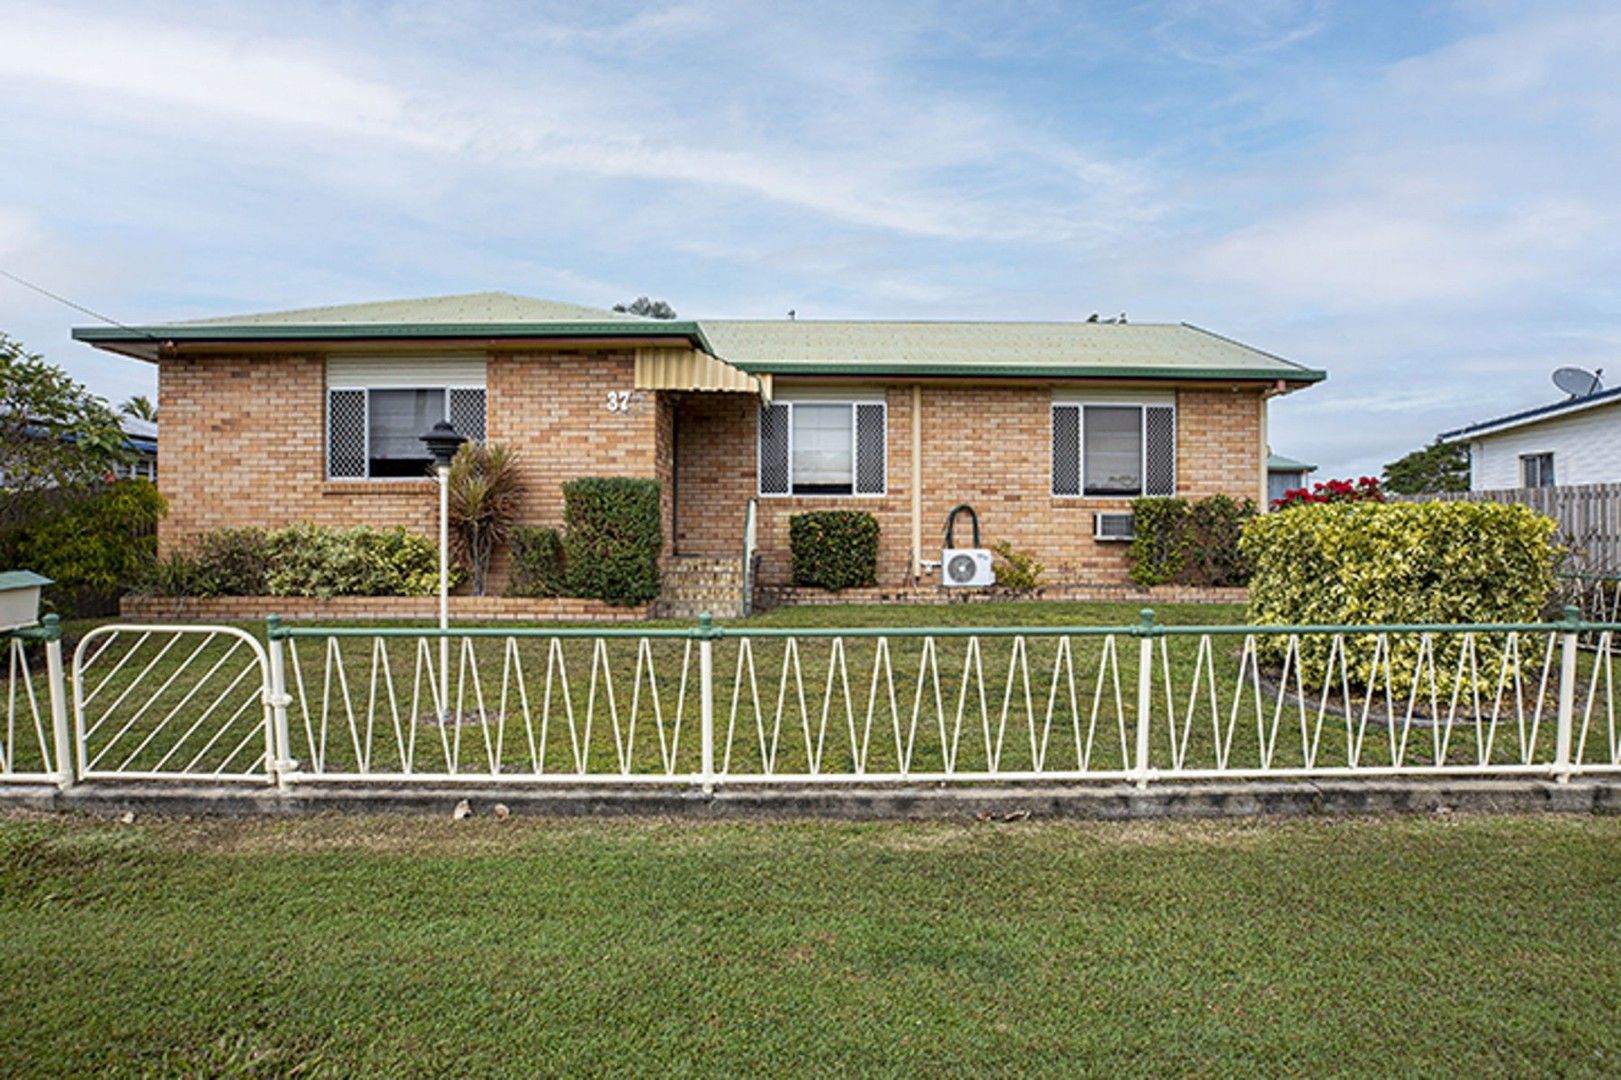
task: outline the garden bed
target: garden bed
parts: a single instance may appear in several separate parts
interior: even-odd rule
[[[1169,585],[1147,588],[1126,584],[1069,584],[1042,586],[1027,594],[1014,594],[1002,589],[955,589],[926,584],[915,586],[883,586],[832,591],[814,587],[770,585],[757,586],[755,593],[756,606],[762,610],[779,607],[845,604],[933,604],[978,603],[1039,600],[1098,603],[1139,602],[1147,607],[1157,604],[1244,604],[1249,595],[1244,587],[1216,587]]]
[[[327,598],[276,596],[182,597],[130,596],[121,599],[121,617],[128,620],[237,621],[263,618],[271,614],[295,620],[361,620],[436,619],[438,614],[437,596],[344,596]],[[612,606],[593,599],[454,596],[448,598],[451,618],[458,621],[508,621],[633,622],[649,619],[651,605]]]

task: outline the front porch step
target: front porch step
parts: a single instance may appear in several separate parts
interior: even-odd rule
[[[668,560],[662,570],[662,585],[660,598],[654,607],[657,617],[685,619],[695,618],[706,612],[718,617],[733,618],[742,615],[743,572],[740,558],[708,556],[678,556]]]

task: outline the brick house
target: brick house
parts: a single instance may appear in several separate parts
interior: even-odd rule
[[[437,505],[417,433],[447,416],[465,434],[511,445],[521,453],[531,522],[560,524],[563,482],[584,475],[650,476],[663,484],[667,578],[678,582],[685,567],[739,562],[748,505],[756,500],[760,584],[779,587],[789,581],[788,519],[808,509],[857,508],[873,512],[881,525],[879,577],[884,586],[931,582],[945,516],[959,502],[977,509],[986,538],[1033,551],[1055,582],[1116,584],[1126,581],[1126,545],[1095,538],[1094,514],[1124,510],[1139,493],[1267,498],[1267,401],[1324,378],[1324,374],[1187,324],[897,322],[785,320],[661,320],[497,293],[341,306],[130,328],[79,327],[75,339],[157,364],[165,462],[160,486],[171,506],[159,534],[165,549],[214,528],[255,524],[402,525],[431,534]]]

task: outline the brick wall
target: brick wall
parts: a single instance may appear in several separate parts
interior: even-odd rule
[[[284,619],[320,622],[354,620],[437,620],[439,600],[435,597],[239,597],[175,598],[129,596],[120,599],[120,616],[130,620],[222,621],[233,622],[262,619],[274,613]],[[450,599],[450,617],[456,621],[524,622],[622,622],[646,620],[651,614],[651,605],[613,607],[600,601],[569,598],[525,598],[457,596]]]
[[[437,536],[437,496],[433,480],[333,481],[325,480],[325,365],[321,355],[168,357],[159,364],[165,467],[158,483],[171,508],[158,533],[165,551],[199,533],[223,527],[277,527],[305,521],[340,527],[401,525],[425,535]],[[627,412],[610,412],[606,406],[608,391],[632,389],[634,361],[629,353],[493,354],[487,365],[487,429],[490,440],[507,443],[517,451],[526,488],[525,523],[561,525],[563,482],[584,475],[660,476],[656,459],[656,431],[669,428],[668,407],[647,393]],[[504,555],[497,560],[492,592],[504,584]]]
[[[925,557],[936,557],[950,508],[965,501],[978,511],[986,544],[1005,539],[1036,554],[1052,582],[1122,582],[1126,576],[1126,545],[1094,541],[1092,515],[1099,510],[1129,510],[1130,499],[1055,498],[1050,495],[1050,385],[1027,386],[925,386],[922,390],[922,541]],[[732,395],[688,395],[678,403],[681,478],[677,544],[683,554],[728,554],[739,549],[745,501],[756,491],[755,404]],[[764,497],[759,500],[760,582],[776,586],[790,580],[789,519],[795,514],[817,509],[859,509],[873,512],[880,524],[879,576],[881,585],[894,586],[906,580],[910,562],[911,388],[904,384],[886,388],[889,416],[889,486],[885,497]],[[1200,497],[1218,493],[1255,499],[1260,480],[1262,398],[1259,391],[1225,386],[1178,391],[1178,489],[1183,496]]]

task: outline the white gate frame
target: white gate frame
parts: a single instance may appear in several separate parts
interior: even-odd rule
[[[82,638],[74,652],[72,725],[77,779],[141,780],[206,779],[211,781],[274,784],[278,779],[277,732],[273,722],[271,670],[265,649],[252,634],[231,626],[198,624],[111,624],[93,629]],[[204,774],[181,771],[151,771],[91,768],[88,756],[85,707],[94,692],[87,696],[85,692],[86,655],[92,644],[106,637],[109,641],[121,633],[208,637],[222,636],[246,645],[257,668],[266,749],[258,759],[263,764],[263,772],[210,773]],[[181,675],[181,667],[148,692],[155,700]],[[123,692],[128,695],[141,679],[140,674]],[[99,648],[88,656],[91,662],[101,653]]]

